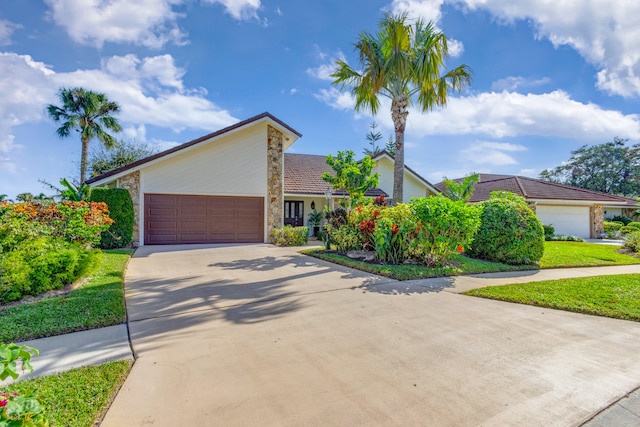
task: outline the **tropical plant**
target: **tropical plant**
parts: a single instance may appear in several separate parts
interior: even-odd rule
[[[0,202],[7,201],[7,196],[8,198],[7,194],[0,194]]]
[[[344,88],[347,84],[351,88],[356,101],[355,110],[369,109],[375,116],[380,106],[380,96],[391,99],[391,114],[395,130],[395,154],[393,200],[397,203],[403,202],[404,139],[408,110],[416,96],[418,107],[423,111],[430,110],[437,106],[446,106],[448,89],[460,91],[471,81],[471,69],[466,65],[461,65],[446,72],[444,63],[449,54],[448,49],[447,37],[431,22],[425,25],[419,18],[413,25],[407,24],[407,14],[396,15],[386,14],[379,26],[379,32],[375,35],[363,31],[355,45],[359,58],[361,71],[351,67],[343,60],[336,61],[337,69],[332,75],[334,84]]]
[[[364,197],[365,192],[370,189],[375,188],[378,184],[378,174],[371,175],[375,163],[369,156],[365,156],[359,163],[355,158],[354,152],[350,150],[344,151],[339,151],[336,157],[328,155],[325,162],[334,170],[335,176],[327,171],[323,172],[322,179],[330,184],[334,190],[345,190],[348,194],[347,207],[351,207]]]
[[[120,108],[116,103],[108,100],[105,94],[86,90],[82,88],[61,88],[58,94],[62,106],[49,104],[46,109],[50,117],[57,123],[61,123],[60,127],[56,130],[56,134],[61,138],[69,137],[74,129],[80,133],[81,141],[80,184],[84,183],[87,178],[87,166],[89,150],[89,144],[92,139],[96,138],[106,146],[111,147],[115,145],[116,140],[108,131],[118,132],[122,129],[118,121],[113,115],[119,112]]]
[[[275,227],[271,233],[271,239],[273,243],[278,246],[303,246],[307,243],[309,235],[309,227],[293,227],[289,225],[285,225],[283,228]]]
[[[450,180],[444,176],[443,184],[445,188],[443,192],[444,196],[452,200],[468,201],[474,191],[474,186],[479,180],[479,174],[474,173],[467,176],[459,182]]]

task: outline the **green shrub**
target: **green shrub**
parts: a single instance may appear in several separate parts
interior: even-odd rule
[[[415,219],[408,204],[398,204],[392,207],[384,208],[376,218],[376,222],[373,234],[374,246],[377,259],[383,262],[394,264],[401,263],[410,257],[409,246],[415,230]]]
[[[326,229],[331,239],[330,243],[335,245],[337,251],[345,253],[352,250],[358,250],[363,249],[362,237],[358,230],[348,225],[344,225],[338,228],[334,228],[329,224]]]
[[[636,253],[640,253],[640,231],[636,231],[625,236],[624,241],[625,241],[624,246],[628,249]]]
[[[554,240],[555,234],[555,228],[551,225],[543,225],[544,235],[546,241],[549,241]]]
[[[544,230],[541,222],[527,205],[525,199],[509,192],[493,192],[489,200],[480,203],[482,210],[480,227],[471,244],[470,255],[478,258],[510,264],[531,264],[539,261],[543,254],[544,248]]]
[[[608,221],[604,221],[603,226],[604,226],[604,230],[606,237],[611,239],[616,238],[619,236],[620,231],[621,227],[622,229],[623,223],[619,222]]]
[[[109,211],[109,215],[113,222],[108,230],[101,232],[100,247],[106,249],[122,248],[127,246],[131,243],[132,239],[134,224],[134,210],[130,194],[126,189],[118,188],[94,188],[91,193],[91,201],[98,202],[103,202],[107,204]]]
[[[3,254],[0,258],[0,304],[21,299],[25,296],[36,296],[55,289],[60,289],[80,278],[95,261],[99,252],[85,249],[81,244],[67,242],[59,238],[43,237],[23,242],[17,249]]]
[[[621,233],[619,234],[626,235],[631,234],[637,231],[640,231],[638,228],[631,226],[628,225],[621,227],[619,231]]]
[[[611,220],[613,222],[619,222],[623,223],[621,224],[626,226],[627,225],[631,222],[633,222],[633,220],[632,219],[625,216],[617,215],[618,216],[614,216]]]
[[[410,205],[412,215],[415,219],[415,234],[412,239],[409,250],[412,256],[428,266],[440,266],[449,261],[456,252],[460,252],[469,245],[480,225],[480,208],[476,205],[470,205],[461,200],[452,200],[444,196],[440,195],[426,198],[413,199]]]
[[[629,227],[634,227],[640,230],[640,222],[631,222],[626,225]]]
[[[309,227],[293,227],[289,225],[285,225],[282,229],[277,227],[272,230],[271,237],[273,244],[280,246],[303,246],[307,243],[309,235]]]

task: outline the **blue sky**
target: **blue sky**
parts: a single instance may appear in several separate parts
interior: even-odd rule
[[[327,154],[350,148],[360,154],[367,145],[365,137],[373,117],[366,113],[354,113],[351,94],[334,88],[329,77],[336,57],[357,65],[353,44],[361,30],[374,31],[385,12],[408,12],[409,17],[435,21],[450,39],[450,66],[466,63],[473,69],[473,84],[461,94],[450,97],[448,107],[430,112],[410,111],[406,135],[406,164],[431,181],[462,176],[472,171],[536,176],[542,169],[558,165],[581,145],[607,142],[618,136],[640,143],[640,36],[636,19],[640,14],[640,1],[570,0],[551,2],[544,0],[391,0],[383,1],[191,0],[24,0],[1,3],[0,15],[0,194],[49,192],[38,180],[56,183],[63,177],[78,178],[80,138],[58,139],[55,134],[56,125],[45,115],[45,105],[56,102],[58,88],[78,86],[102,92],[121,105],[122,138],[140,140],[164,150],[268,110],[304,135],[289,151],[298,153]],[[393,128],[386,104],[375,117],[386,140]]]

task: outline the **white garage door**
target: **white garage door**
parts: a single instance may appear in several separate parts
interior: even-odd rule
[[[587,206],[560,206],[538,205],[536,208],[536,213],[544,225],[552,225],[555,229],[556,234],[567,235],[572,235],[584,238],[589,238],[591,229],[590,208]]]

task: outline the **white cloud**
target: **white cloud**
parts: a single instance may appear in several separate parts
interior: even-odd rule
[[[537,178],[539,174],[537,169],[531,168],[525,168],[520,170],[517,174],[517,175],[522,176]]]
[[[329,89],[321,89],[318,94],[313,95],[319,100],[333,108],[339,110],[353,110],[355,103],[355,99],[353,95],[349,92],[342,92],[333,87]]]
[[[408,117],[407,132],[420,136],[437,134],[446,135],[485,135],[495,138],[510,137],[528,135],[567,138],[588,141],[600,141],[609,139],[614,135],[636,139],[640,139],[640,116],[633,114],[626,114],[613,110],[605,110],[595,104],[579,102],[571,99],[567,93],[560,91],[542,94],[525,94],[506,92],[498,92],[482,93],[472,96],[449,98],[447,108],[424,113],[412,108]],[[390,127],[391,120],[386,113],[379,117]]]
[[[289,94],[291,95],[295,95],[298,91],[298,89],[296,88],[292,88],[289,90]]]
[[[444,4],[445,0],[393,0],[391,4],[391,11],[395,14],[407,13],[409,19],[414,20],[418,18],[422,18],[426,22],[432,21],[437,24],[440,20],[442,15],[441,12],[441,6]]]
[[[513,152],[526,151],[526,147],[518,144],[492,142],[484,141],[477,141],[476,143],[460,152],[460,156],[464,159],[476,164],[485,164],[499,166],[517,164],[518,162],[512,156],[506,153]]]
[[[169,42],[177,44],[183,44],[186,35],[178,26],[176,22],[179,15],[172,9],[176,5],[182,4],[184,0],[138,0],[134,1],[124,0],[45,0],[51,9],[50,16],[56,24],[62,26],[73,40],[80,43],[102,47],[105,42],[128,43],[145,46],[152,48],[159,48]]]
[[[494,91],[500,92],[503,91],[515,91],[520,88],[535,87],[547,84],[551,81],[548,77],[543,78],[534,80],[529,79],[519,76],[511,76],[496,81],[492,83],[491,88]]]
[[[223,5],[228,13],[237,20],[243,20],[258,19],[257,12],[261,6],[261,0],[204,0],[205,2],[212,3],[219,3]]]
[[[609,139],[614,135],[634,139],[640,139],[640,114],[626,114],[613,110],[606,110],[595,104],[578,102],[570,98],[566,92],[558,91],[542,94],[524,94],[503,91],[497,92],[480,93],[472,96],[456,97],[449,97],[447,107],[426,112],[411,107],[408,117],[406,131],[407,136],[420,138],[429,135],[479,135],[497,138],[524,136],[535,136],[554,137],[596,142]],[[341,92],[335,88],[321,90],[315,97],[336,110],[352,110],[356,102],[351,92]],[[390,102],[383,97],[376,120],[387,129],[394,129],[389,112]],[[354,117],[371,116],[364,111]]]
[[[0,155],[9,153],[16,148],[13,135],[11,131],[12,127],[26,123],[40,120],[44,114],[43,106],[55,95],[55,87],[51,86],[50,78],[53,73],[47,65],[33,60],[30,55],[20,55],[13,53],[0,53],[0,92],[2,96],[0,100]],[[2,164],[9,163],[6,159]]]
[[[519,20],[530,20],[534,23],[537,33],[537,37],[549,39],[555,46],[567,45],[573,48],[588,61],[600,69],[597,75],[597,85],[600,89],[623,96],[640,96],[640,52],[637,48],[640,44],[640,35],[637,19],[640,14],[640,1],[582,0],[567,0],[551,2],[547,0],[532,0],[515,2],[506,0],[454,0],[471,9],[486,9],[495,16],[508,22]]]
[[[15,29],[21,28],[21,26],[17,24],[11,22],[7,20],[0,19],[0,46],[8,45],[11,44],[11,37]]]
[[[115,56],[104,60],[100,69],[82,70],[66,73],[57,73],[45,64],[33,60],[30,56],[11,53],[0,53],[0,93],[4,93],[0,100],[0,155],[10,156],[11,152],[17,148],[12,131],[12,127],[43,120],[45,112],[44,105],[57,102],[56,91],[61,87],[79,86],[106,93],[108,98],[120,104],[122,111],[118,117],[125,128],[125,136],[144,138],[147,124],[179,131],[186,128],[199,129],[209,132],[230,125],[238,120],[206,98],[206,90],[202,88],[184,88],[182,78],[184,71],[174,65],[173,58],[167,55],[139,59],[135,55]]]
[[[307,74],[315,78],[326,81],[333,81],[333,77],[330,76],[335,72],[337,67],[336,62],[338,60],[346,61],[345,54],[341,51],[339,49],[329,62],[327,62],[316,67],[311,67],[306,70]],[[317,55],[321,60],[325,60],[328,55],[325,53],[318,50]]]

